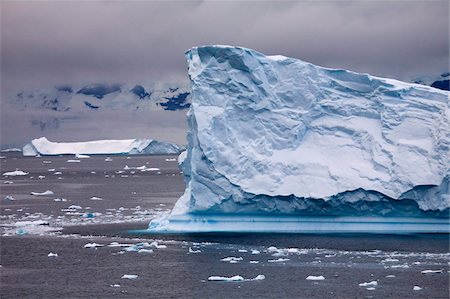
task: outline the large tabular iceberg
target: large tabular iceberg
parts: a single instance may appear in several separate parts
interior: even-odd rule
[[[329,231],[419,232],[448,232],[450,200],[449,183],[449,154],[450,140],[449,117],[449,92],[425,86],[341,70],[324,68],[295,59],[279,56],[266,56],[250,49],[226,46],[204,46],[190,49],[186,54],[191,82],[192,105],[188,114],[188,152],[180,158],[187,188],[168,218],[150,223],[150,229],[186,231],[299,231],[306,232]]]
[[[22,151],[24,156],[49,155],[80,154],[128,154],[132,155],[143,154],[178,154],[182,149],[181,147],[175,144],[163,142],[151,139],[137,139],[115,140],[102,140],[83,142],[69,142],[65,143],[53,142],[42,136],[41,138],[35,139],[23,147]]]

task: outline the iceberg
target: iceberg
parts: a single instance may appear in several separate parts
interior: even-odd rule
[[[31,156],[42,155],[46,156],[53,155],[60,155],[73,154],[85,158],[85,155],[106,154],[110,155],[115,154],[141,155],[150,154],[179,154],[183,149],[183,148],[175,144],[149,139],[137,139],[115,140],[103,140],[83,142],[70,142],[66,143],[52,142],[44,137],[33,140],[24,146],[22,152],[24,156]]]
[[[321,67],[296,59],[280,56],[267,56],[250,49],[228,46],[201,46],[186,51],[191,88],[192,104],[188,113],[188,149],[180,155],[179,160],[187,188],[168,217],[152,221],[148,229],[155,231],[199,231],[294,232],[314,233],[321,232],[356,232],[395,233],[434,232],[449,233],[450,188],[449,163],[450,131],[449,126],[449,92],[426,86],[342,70]]]

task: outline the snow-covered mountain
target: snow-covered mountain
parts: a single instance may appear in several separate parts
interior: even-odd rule
[[[251,231],[356,232],[360,231],[383,232],[447,232],[450,206],[450,183],[449,168],[450,129],[449,92],[426,86],[342,70],[323,68],[300,60],[279,56],[266,56],[250,49],[227,46],[205,46],[191,49],[187,54],[191,85],[192,105],[188,114],[189,131],[187,152],[180,159],[187,187],[168,220],[151,222],[150,228],[195,231]]]
[[[423,76],[415,78],[411,81],[414,83],[425,85],[440,89],[449,91],[450,89],[450,71],[439,75],[435,75]]]
[[[21,110],[32,109],[47,109],[55,111],[72,111],[107,110],[179,110],[189,108],[190,104],[189,92],[187,86],[177,85],[164,88],[147,87],[139,84],[134,85],[122,84],[92,84],[84,86],[78,87],[68,85],[63,85],[41,90],[27,91],[21,91],[15,94],[8,96],[8,103],[13,107]]]

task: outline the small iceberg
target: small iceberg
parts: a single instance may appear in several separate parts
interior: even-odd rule
[[[49,254],[48,252],[48,257],[58,257],[58,254],[56,253],[50,252]]]
[[[138,275],[132,274],[126,274],[121,277],[123,279],[137,279],[138,277]]]
[[[371,282],[367,282],[361,283],[358,285],[361,287],[374,287],[378,286],[378,282],[376,281],[369,281]]]
[[[423,274],[438,274],[443,272],[443,270],[424,270],[420,272]]]
[[[19,170],[14,170],[16,171],[7,172],[3,173],[3,176],[24,176],[29,174],[30,173]]]
[[[221,281],[232,282],[247,281],[251,281],[264,280],[265,278],[265,276],[260,274],[261,275],[257,275],[255,278],[251,279],[245,279],[240,275],[236,275],[231,277],[217,276],[210,276],[208,279],[208,281]]]
[[[95,243],[88,243],[84,245],[84,248],[93,248],[102,247],[105,245],[100,244],[93,242]]]
[[[321,275],[319,276],[308,276],[306,279],[306,280],[317,281],[325,280],[325,277]]]
[[[422,288],[418,286],[414,286],[413,289],[414,291],[418,291],[423,289]]]
[[[42,192],[32,192],[29,194],[36,196],[43,196],[54,195],[54,192],[49,190]]]
[[[75,154],[75,158],[79,159],[90,158],[90,156],[88,155],[79,154]]]

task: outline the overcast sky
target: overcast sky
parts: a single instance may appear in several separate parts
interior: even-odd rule
[[[158,138],[183,143],[186,129],[185,111],[179,113],[161,112],[141,117],[129,116],[120,118],[105,114],[79,116],[77,121],[62,120],[59,129],[40,131],[29,127],[29,121],[53,120],[57,113],[45,116],[17,111],[8,112],[5,108],[6,95],[12,92],[27,91],[38,88],[47,89],[59,84],[81,85],[91,83],[113,83],[146,84],[170,82],[188,82],[184,52],[194,46],[208,44],[227,44],[248,47],[266,54],[279,54],[296,58],[331,68],[341,68],[404,80],[428,74],[438,75],[449,70],[449,2],[445,0],[402,1],[151,1],[15,1],[0,0],[1,24],[1,113],[2,127],[0,144],[20,144],[44,135],[55,140],[77,140],[103,138],[130,138],[137,137]]]
[[[1,1],[1,70],[3,89],[53,85],[58,83],[127,82],[173,81],[186,80],[186,67],[183,52],[191,47],[204,44],[228,44],[248,47],[267,54],[280,54],[297,58],[324,66],[341,68],[404,79],[417,75],[445,72],[448,68],[449,54],[449,1],[419,1],[295,1],[291,2],[269,1],[100,1]]]

